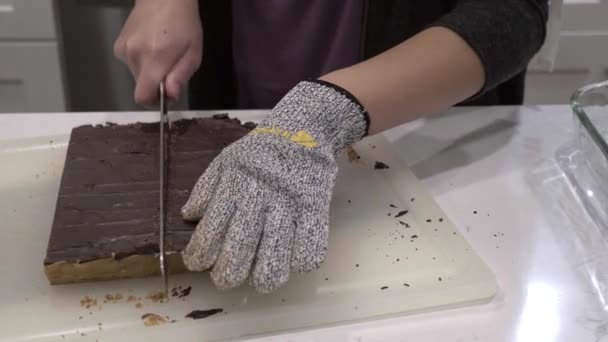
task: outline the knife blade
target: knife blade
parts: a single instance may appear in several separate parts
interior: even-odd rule
[[[165,207],[166,201],[166,174],[167,152],[167,137],[165,133],[165,126],[167,123],[170,129],[170,120],[168,119],[167,108],[167,100],[164,79],[160,84],[160,114],[159,118],[160,132],[160,144],[159,148],[160,152],[159,160],[160,190],[160,211],[159,234],[159,256],[160,272],[163,279],[165,296],[168,296],[168,274],[165,244],[165,237],[166,233],[165,229],[166,219]]]

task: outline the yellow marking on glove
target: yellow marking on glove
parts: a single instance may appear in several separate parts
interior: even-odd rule
[[[255,134],[267,134],[282,137],[294,143],[304,147],[310,148],[314,148],[318,146],[318,144],[312,135],[305,131],[301,131],[293,132],[279,128],[273,127],[257,127],[250,133]]]

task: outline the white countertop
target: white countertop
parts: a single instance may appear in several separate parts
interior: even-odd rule
[[[608,341],[608,316],[602,307],[581,262],[584,257],[575,253],[562,233],[571,228],[548,204],[555,199],[547,189],[548,177],[556,177],[554,156],[558,148],[572,140],[574,124],[569,107],[563,106],[462,108],[403,126],[386,133],[392,141],[399,140],[400,154],[496,275],[501,292],[491,303],[462,309],[454,309],[377,321],[314,330],[258,339],[254,341],[534,341]],[[87,122],[83,115],[106,115],[102,113],[89,114],[71,113],[63,115],[27,114],[0,114],[0,140],[37,135],[38,127],[56,127],[57,133],[63,133],[66,125],[73,126],[75,121]]]

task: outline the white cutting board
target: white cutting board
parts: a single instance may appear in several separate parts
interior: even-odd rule
[[[43,272],[43,262],[69,135],[43,136],[36,137],[0,141],[0,341],[164,341],[178,337],[180,341],[222,340],[404,314],[489,301],[496,292],[496,282],[493,274],[467,243],[409,169],[402,165],[383,136],[367,139],[354,147],[362,158],[354,163],[343,155],[332,207],[330,242],[327,261],[317,271],[302,275],[294,275],[285,287],[270,295],[259,295],[247,287],[220,293],[210,284],[207,274],[185,274],[170,277],[171,286],[192,286],[192,293],[187,297],[158,304],[144,297],[151,292],[160,289],[160,278],[152,278],[55,286],[49,286]],[[145,312],[165,316],[176,322],[147,327],[140,318]],[[225,312],[200,320],[184,318],[189,311],[222,308]],[[86,309],[79,302],[86,296],[97,299],[99,305]],[[115,303],[103,303],[105,295],[120,293],[124,298]],[[126,302],[129,296],[140,297],[143,308],[135,308],[135,302]],[[384,170],[373,170],[375,161],[386,163],[391,168]],[[143,119],[121,116],[120,122]],[[399,218],[392,217],[401,210],[410,211]],[[97,123],[101,119],[91,115],[90,122]],[[408,228],[397,221],[409,224]]]

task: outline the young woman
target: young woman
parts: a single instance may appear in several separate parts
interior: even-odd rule
[[[240,286],[248,277],[259,292],[270,292],[287,282],[290,271],[305,272],[315,269],[325,259],[328,235],[329,206],[337,169],[335,155],[345,147],[365,137],[457,104],[482,105],[518,104],[522,102],[526,66],[544,42],[548,8],[547,0],[386,0],[380,1],[358,0],[327,1],[265,0],[256,1],[234,0],[136,0],[135,5],[115,45],[115,55],[128,65],[136,81],[135,98],[138,103],[150,107],[156,106],[159,84],[164,78],[169,96],[177,100],[188,83],[191,109],[246,108],[273,108],[269,116],[251,133],[224,150],[201,176],[182,212],[185,219],[200,221],[183,255],[186,267],[197,272],[213,267],[211,277],[220,289]]]

